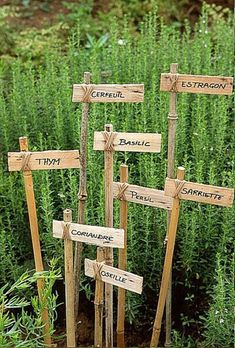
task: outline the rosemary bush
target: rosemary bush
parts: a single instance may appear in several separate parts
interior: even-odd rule
[[[81,104],[71,102],[72,84],[82,82],[84,70],[92,72],[92,83],[145,83],[145,101],[141,104],[97,103],[91,104],[89,118],[88,168],[88,196],[86,218],[87,224],[104,225],[103,153],[92,151],[94,130],[103,130],[105,123],[113,123],[114,130],[133,132],[158,132],[162,134],[162,150],[160,154],[115,153],[115,180],[119,179],[119,165],[124,162],[129,165],[129,183],[162,189],[166,175],[167,159],[167,116],[169,109],[169,94],[159,91],[160,73],[169,71],[170,63],[179,62],[179,73],[232,76],[233,72],[233,36],[231,16],[211,16],[211,10],[204,6],[202,15],[193,30],[186,21],[183,34],[173,25],[165,25],[156,13],[148,14],[141,26],[138,38],[132,38],[127,25],[120,29],[114,20],[107,40],[85,48],[80,45],[79,26],[75,28],[69,40],[66,53],[61,49],[48,51],[42,64],[38,68],[30,61],[15,60],[7,69],[3,62],[0,66],[0,136],[1,142],[0,197],[1,201],[0,236],[1,251],[0,262],[0,282],[15,281],[32,260],[32,253],[25,198],[21,173],[7,173],[7,152],[19,150],[18,137],[25,135],[29,138],[30,150],[61,149],[79,149],[80,132]],[[180,293],[185,306],[172,312],[179,330],[183,330],[183,322],[177,321],[179,317],[193,318],[185,334],[193,334],[193,330],[200,334],[203,324],[209,337],[211,318],[209,313],[202,325],[199,317],[205,312],[209,299],[207,292],[213,285],[215,270],[219,268],[215,257],[219,251],[221,258],[232,253],[231,246],[233,241],[234,209],[221,208],[183,201],[177,239],[173,273],[173,299]],[[183,165],[186,169],[186,179],[211,184],[234,187],[234,149],[232,145],[234,140],[234,106],[232,97],[188,94],[178,94],[178,118],[176,157],[176,166]],[[143,295],[128,294],[127,318],[129,322],[145,323],[148,328],[155,314],[155,306],[160,284],[164,252],[163,242],[166,234],[166,211],[129,203],[128,242],[128,270],[144,276],[144,288]],[[33,172],[44,258],[48,261],[55,256],[63,259],[62,243],[52,238],[52,218],[62,219],[62,210],[72,206],[74,222],[77,214],[77,195],[80,171],[72,170]],[[95,247],[85,246],[84,256],[95,258]],[[82,277],[83,288],[90,294],[91,281]],[[115,207],[115,227],[119,222],[117,201]],[[111,72],[106,78],[102,77],[101,71]]]

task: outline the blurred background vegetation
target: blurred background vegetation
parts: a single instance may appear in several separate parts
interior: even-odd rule
[[[87,47],[102,37],[100,44],[104,41],[110,29],[114,16],[122,28],[124,24],[126,16],[128,16],[128,26],[132,34],[137,38],[140,31],[140,25],[146,13],[152,10],[157,6],[159,15],[163,18],[165,23],[169,23],[182,30],[186,19],[193,25],[201,12],[203,1],[199,0],[194,1],[190,0],[145,0],[141,1],[137,0],[87,0],[75,1],[45,0],[40,1],[36,0],[0,0],[0,39],[1,41],[0,54],[2,58],[8,61],[13,57],[19,57],[23,59],[31,58],[37,63],[45,53],[45,49],[57,47],[61,47],[65,50],[67,49],[68,39],[75,26],[79,25],[82,44]],[[228,9],[232,10],[233,6],[233,0],[207,0],[206,3],[213,4],[214,8],[219,16],[223,16]]]
[[[159,91],[160,73],[169,71],[170,63],[179,62],[179,73],[233,76],[234,62],[232,1],[215,1],[215,5],[204,4],[200,1],[174,0],[158,1],[34,1],[0,1],[0,37],[2,44],[0,48],[0,164],[0,285],[16,281],[24,271],[34,267],[24,191],[21,173],[9,173],[7,169],[7,152],[19,150],[18,136],[28,135],[31,150],[66,149],[79,149],[81,105],[71,103],[72,84],[82,82],[84,71],[92,71],[92,83],[145,83],[145,101],[141,104],[94,104],[90,107],[88,157],[88,182],[89,196],[86,217],[87,224],[104,225],[103,154],[92,150],[93,131],[102,130],[105,123],[112,122],[116,131],[155,132],[162,133],[163,142],[161,154],[115,154],[115,179],[118,180],[119,165],[125,161],[130,167],[130,182],[144,186],[163,189],[166,174],[167,142],[167,116],[169,109],[169,95]],[[233,330],[234,284],[234,231],[235,219],[234,208],[228,209],[187,202],[183,202],[173,270],[173,327],[174,347],[232,347],[234,338]],[[176,166],[185,165],[187,180],[234,187],[234,97],[185,94],[178,95],[178,116]],[[166,231],[166,213],[157,209],[130,204],[129,208],[128,253],[128,270],[144,276],[144,291],[142,297],[128,292],[126,318],[128,325],[128,345],[147,344],[150,337],[160,283],[164,250],[163,243]],[[34,172],[34,178],[43,254],[48,269],[51,260],[56,258],[58,266],[63,267],[63,243],[52,237],[51,228],[52,218],[62,219],[62,210],[67,207],[72,208],[76,219],[79,173],[75,170]],[[79,344],[92,343],[92,326],[94,282],[82,276],[82,296],[83,304]],[[85,246],[84,256],[95,258],[95,247]],[[118,205],[116,201],[115,206],[115,227],[119,224]],[[64,301],[61,286],[57,289],[61,298],[58,302]],[[65,318],[62,310],[60,318]],[[64,321],[56,324],[64,326]]]

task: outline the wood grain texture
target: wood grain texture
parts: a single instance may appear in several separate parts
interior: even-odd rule
[[[77,84],[73,84],[73,92],[72,101],[75,102],[86,102],[84,101],[91,102],[143,102],[144,98],[144,84],[127,84],[123,85],[119,84],[109,84],[93,85]]]
[[[164,193],[164,191],[150,188],[143,187],[135,185],[129,185],[127,189],[125,191],[125,199],[126,201],[154,207],[159,208],[170,210],[172,209],[172,203],[173,201],[171,197],[167,197]],[[113,190],[114,198],[117,198],[119,192],[119,188],[120,188],[122,184],[117,182],[113,182]]]
[[[57,150],[49,150],[51,151],[31,152],[8,152],[8,163],[9,171],[18,171],[22,170],[22,167],[24,162],[25,154],[29,154],[30,155],[28,163],[28,167],[32,170],[40,170],[57,169],[76,168],[80,168],[79,154],[79,150],[69,150],[65,151]]]
[[[140,152],[159,153],[161,150],[161,134],[151,133],[133,133],[117,132],[113,142],[114,146],[114,151],[121,151]],[[93,150],[105,150],[105,140],[102,132],[94,132],[94,143]]]
[[[74,283],[73,260],[73,241],[67,238],[64,241],[64,258],[65,280],[65,293],[66,315],[66,335],[67,347],[72,348],[76,348],[75,327],[75,322],[74,299]],[[64,223],[70,223],[72,220],[72,213],[70,209],[65,209],[63,215]],[[62,222],[61,225],[62,227]]]
[[[34,192],[33,179],[31,169],[23,172],[25,190],[28,212],[30,226],[31,238],[32,242],[35,267],[36,272],[40,272],[44,271],[43,261],[42,256],[40,241],[38,222],[36,204]],[[50,333],[49,313],[47,307],[47,300],[44,294],[45,283],[43,278],[39,278],[37,281],[37,285],[39,300],[42,305],[42,310],[41,314],[42,318],[42,322],[44,326],[43,330],[44,336],[44,342],[46,346],[51,347],[52,341]],[[28,152],[28,141],[27,137],[19,137],[20,150],[23,152]]]
[[[190,75],[184,74],[178,74],[177,79],[176,88],[177,92],[197,93],[212,94],[227,95],[231,95],[233,90],[233,77],[213,76]],[[172,88],[172,82],[170,73],[161,73],[160,91],[166,91],[170,92]]]
[[[185,181],[183,186],[180,191],[178,195],[180,199],[188,200],[193,201],[227,207],[232,207],[233,202],[234,198],[234,190],[230,188],[226,188],[190,182]],[[167,196],[174,197],[176,190],[177,184],[177,180],[167,178],[165,184],[165,193]]]
[[[108,227],[113,227],[113,184],[112,186],[113,180],[113,157],[114,151],[104,151],[104,167],[105,189],[105,225]],[[105,339],[107,348],[113,348],[113,288],[112,284],[106,282],[105,285]],[[110,266],[113,266],[113,249],[106,246],[105,251],[105,263]],[[106,124],[103,131],[111,133],[113,130],[112,124]]]
[[[108,246],[114,248],[124,248],[124,229],[118,229],[105,227],[101,227],[88,225],[84,225],[75,223],[71,223],[69,227],[69,236],[71,240],[75,241],[79,241],[84,243],[91,244],[99,246]],[[56,238],[63,238],[63,226],[62,222],[57,220],[53,220],[53,236]]]
[[[118,293],[117,316],[117,347],[124,348],[125,346],[125,310],[126,290],[122,288],[118,287]],[[118,268],[122,270],[126,270],[127,260],[127,236],[128,214],[128,202],[123,199],[120,203],[120,228],[124,228],[124,249],[119,249],[118,262]],[[128,183],[128,166],[123,163],[120,167],[120,183]]]
[[[104,288],[104,284],[101,280],[97,279],[96,281],[95,294],[95,299],[94,303],[95,307],[95,314],[94,335],[94,347],[97,348],[102,348],[103,344],[103,312]],[[103,262],[104,260],[104,249],[98,246],[97,251],[97,262]]]
[[[100,274],[101,279],[103,282],[118,286],[136,293],[140,294],[142,293],[143,281],[143,277],[135,275],[135,274],[109,266],[104,264],[98,263],[95,261],[89,259],[85,259],[85,275],[91,277],[95,277],[95,264],[97,264],[101,267]]]
[[[173,203],[170,220],[168,231],[168,238],[165,257],[162,276],[160,291],[158,301],[157,310],[155,318],[150,346],[152,348],[156,348],[158,345],[160,336],[162,319],[167,296],[169,287],[169,281],[170,281],[172,265],[176,236],[178,224],[180,209],[180,200],[177,196],[173,201]],[[184,179],[184,168],[179,166],[177,173],[177,179],[182,180]]]
[[[82,108],[82,115],[80,125],[80,166],[79,181],[78,204],[78,213],[77,222],[81,224],[85,224],[85,211],[87,196],[87,157],[88,135],[89,111],[90,103],[83,103]],[[80,289],[81,267],[81,262],[83,250],[83,244],[80,242],[75,242],[74,259],[74,266],[75,288],[75,317],[78,321],[79,299]],[[84,72],[84,84],[89,85],[91,82],[91,72]],[[78,336],[78,327],[76,331],[76,336]]]
[[[168,123],[168,140],[167,163],[167,176],[170,178],[174,178],[175,153],[176,136],[177,122],[178,118],[177,113],[177,93],[173,90],[170,94],[169,104]],[[172,287],[172,271],[171,271],[168,290],[166,301],[165,314],[166,319],[165,328],[165,347],[171,347],[171,339],[172,325],[171,321]],[[170,66],[170,73],[176,76],[178,67],[178,63],[172,63]],[[171,214],[171,210],[167,210],[167,230],[165,240],[166,243],[168,239],[167,233],[168,235],[168,229],[170,221]]]

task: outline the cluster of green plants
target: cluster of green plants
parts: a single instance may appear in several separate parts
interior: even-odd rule
[[[12,285],[7,283],[0,288],[0,346],[6,348],[16,348],[25,347],[29,348],[38,347],[44,347],[44,324],[42,320],[42,313],[45,307],[48,309],[50,321],[50,335],[53,335],[55,331],[54,325],[56,316],[56,306],[57,295],[53,294],[52,288],[56,280],[60,278],[60,271],[55,269],[56,262],[53,259],[50,263],[50,271],[46,271],[39,273],[30,274],[27,272],[23,273]],[[33,295],[35,291],[36,283],[39,278],[43,278],[45,283],[44,291],[44,295],[40,301],[38,295]]]
[[[26,135],[29,139],[30,150],[69,149],[79,149],[81,111],[83,105],[71,103],[72,83],[82,83],[85,70],[92,72],[92,83],[145,83],[145,103],[95,103],[90,106],[89,118],[88,167],[88,197],[86,213],[86,223],[96,225],[104,225],[104,172],[103,153],[93,151],[93,135],[95,130],[103,130],[105,123],[113,123],[114,130],[133,132],[157,132],[162,134],[162,148],[160,154],[115,153],[115,180],[119,179],[119,165],[124,162],[129,165],[129,183],[162,189],[165,181],[167,164],[167,117],[169,110],[169,94],[159,91],[160,73],[168,72],[171,63],[178,62],[180,73],[233,76],[233,39],[232,16],[218,16],[216,21],[211,20],[211,9],[205,8],[194,29],[186,22],[182,33],[173,25],[166,25],[156,12],[147,15],[141,26],[138,39],[132,36],[127,17],[121,27],[113,20],[107,39],[101,41],[95,40],[85,48],[81,43],[81,33],[78,25],[69,38],[67,52],[62,49],[47,50],[43,62],[36,67],[30,59],[26,61],[17,60],[8,65],[3,61],[0,65],[0,140],[0,200],[0,282],[11,282],[17,280],[24,270],[34,266],[22,177],[21,172],[9,173],[7,169],[7,152],[19,150],[18,137]],[[190,342],[204,341],[211,347],[222,347],[232,342],[231,318],[232,296],[232,273],[227,268],[232,262],[235,214],[234,209],[222,208],[183,201],[176,245],[173,272],[173,299],[181,298],[179,303],[173,300],[173,319],[177,328],[174,335],[178,345],[181,336]],[[177,98],[178,125],[175,163],[186,168],[186,180],[221,186],[234,187],[234,106],[232,97],[195,94],[179,94]],[[147,329],[150,334],[151,323],[155,315],[157,295],[159,291],[164,254],[164,242],[166,231],[166,211],[129,203],[128,228],[128,270],[144,277],[143,296],[127,293],[127,321],[134,326]],[[77,195],[79,180],[79,170],[58,170],[54,171],[35,171],[33,175],[43,254],[47,263],[56,256],[63,265],[63,242],[52,237],[52,218],[62,219],[62,210],[69,207],[73,210],[73,221],[77,220]],[[90,298],[94,282],[82,276],[82,289]],[[84,256],[95,259],[97,250],[92,246],[84,246]],[[115,202],[114,226],[118,227],[119,221],[118,202]],[[226,326],[218,321],[215,312],[221,313],[224,307],[223,318],[226,322]],[[225,331],[220,338],[220,327]],[[214,323],[217,329],[213,330]]]

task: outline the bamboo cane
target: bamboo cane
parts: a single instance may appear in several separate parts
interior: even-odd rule
[[[113,150],[104,150],[105,174],[105,222],[107,227],[113,227]],[[106,348],[113,348],[113,287],[111,284],[105,283],[105,321],[106,325],[105,328]],[[105,250],[105,263],[108,265],[113,266],[113,249],[108,247]],[[106,124],[104,130],[111,133],[113,130],[112,124]]]
[[[118,298],[117,321],[117,347],[121,347],[121,348],[125,347],[125,339],[124,335],[125,329],[124,325],[125,321],[125,289],[118,288]],[[128,203],[124,200],[120,200],[120,228],[124,229],[124,249],[119,249],[119,259],[118,268],[126,271],[127,255],[127,229],[128,207]],[[120,183],[128,183],[128,166],[123,164],[120,167]]]
[[[173,204],[171,214],[171,216],[168,233],[168,239],[163,270],[160,292],[158,302],[157,310],[154,323],[153,330],[150,347],[154,348],[158,346],[161,328],[161,324],[168,290],[171,271],[175,242],[178,223],[180,207],[180,200],[177,196],[173,200]],[[182,180],[184,179],[184,173],[185,171],[183,167],[179,167],[177,173],[177,179]]]
[[[69,225],[72,221],[72,212],[69,208],[63,211],[64,229],[64,257],[65,279],[65,292],[66,314],[66,324],[67,344],[67,348],[76,348],[75,327],[74,304],[74,282],[73,259],[73,242],[69,238],[68,233],[69,229]]]
[[[25,190],[27,203],[30,226],[31,235],[33,250],[34,257],[35,267],[36,272],[41,272],[44,270],[41,251],[38,224],[36,207],[32,174],[32,170],[23,170],[23,174]],[[37,285],[39,300],[43,307],[42,312],[42,320],[44,327],[44,342],[47,347],[51,347],[52,342],[51,340],[49,319],[48,310],[46,306],[46,299],[44,296],[43,292],[45,285],[43,277],[37,280]],[[20,137],[19,140],[20,150],[28,153],[28,141],[27,137]]]
[[[86,187],[87,183],[87,153],[88,133],[88,129],[89,103],[83,103],[82,114],[81,126],[80,143],[80,177],[78,199],[79,199],[78,216],[78,223],[83,224],[85,219],[85,205],[87,198],[87,191]],[[81,261],[83,246],[82,242],[75,242],[74,265],[75,289],[75,299],[74,303],[75,307],[75,317],[76,323],[78,318],[79,296],[80,287],[81,267]],[[90,84],[91,78],[91,72],[84,72],[84,84]]]
[[[103,303],[104,287],[104,283],[100,280],[96,280],[95,297],[94,306],[95,304],[95,319],[94,340],[94,344],[95,348],[99,348],[102,347],[103,337]],[[102,262],[104,259],[104,250],[102,247],[98,247],[97,250],[97,262]]]
[[[170,108],[168,116],[168,159],[167,176],[170,178],[174,178],[174,163],[175,145],[176,140],[177,114],[176,108],[177,102],[177,92],[170,92]],[[170,277],[165,309],[166,315],[166,328],[165,347],[171,347],[171,334],[172,320],[171,316],[172,308],[171,310],[172,302],[172,270],[170,273]],[[179,64],[175,63],[170,65],[170,74],[176,74],[177,72],[178,65]],[[169,224],[171,216],[171,211],[168,210],[167,226],[169,227]],[[166,239],[167,241],[167,236]]]

